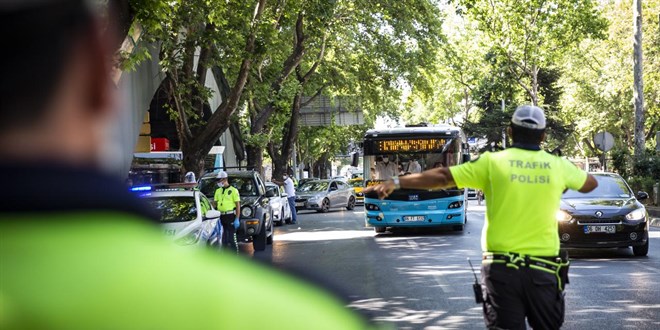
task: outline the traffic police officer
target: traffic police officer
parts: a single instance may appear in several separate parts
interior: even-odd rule
[[[222,241],[222,245],[225,247],[229,247],[238,254],[238,249],[236,237],[236,231],[240,224],[239,218],[240,216],[240,198],[239,191],[234,187],[229,185],[228,176],[225,171],[220,171],[216,177],[218,181],[218,188],[215,192],[214,197],[217,206],[217,210],[221,212],[220,222],[223,228]]]
[[[587,193],[596,188],[597,182],[593,177],[568,161],[541,150],[540,145],[545,135],[546,120],[542,108],[530,105],[524,105],[517,108],[513,115],[508,131],[513,141],[511,148],[496,152],[486,152],[474,161],[456,166],[432,169],[421,173],[393,178],[379,185],[365,189],[365,193],[376,192],[382,199],[398,188],[436,189],[456,186],[460,188],[468,187],[482,190],[488,199],[485,224],[482,233],[483,262],[481,271],[484,316],[487,327],[498,329],[525,329],[525,317],[533,329],[557,329],[562,325],[564,317],[564,287],[567,282],[568,257],[560,256],[557,222],[555,217],[563,191],[568,188]]]
[[[362,329],[370,326],[341,301],[309,284],[270,268],[233,255],[198,249],[183,249],[164,237],[157,216],[116,177],[107,174],[108,157],[118,157],[104,148],[109,142],[102,129],[117,125],[120,108],[112,107],[118,98],[110,77],[109,58],[115,51],[111,46],[122,43],[111,36],[118,17],[96,12],[102,4],[121,1],[49,0],[1,0],[0,5],[0,31],[12,31],[3,35],[3,48],[9,50],[0,53],[0,180],[7,188],[0,191],[0,329],[247,329]],[[289,313],[271,306],[286,306]]]

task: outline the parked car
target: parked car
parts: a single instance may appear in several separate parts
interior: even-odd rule
[[[237,231],[237,237],[239,241],[252,241],[253,245],[255,251],[264,251],[267,244],[272,244],[274,231],[273,228],[273,211],[270,205],[269,199],[275,196],[268,192],[262,179],[259,173],[255,171],[227,171],[229,180],[229,184],[238,189],[241,201],[241,208],[240,225]],[[198,184],[202,193],[212,200],[214,196],[217,186],[216,173],[208,173],[201,177]]]
[[[468,188],[467,191],[467,198],[470,199],[477,199],[477,192],[476,190],[472,188]]]
[[[216,246],[220,247],[220,241],[223,227],[219,225],[220,212],[214,209],[211,202],[194,185],[178,185],[139,186],[131,188],[132,191],[137,192],[139,197],[145,199],[160,215],[160,221],[166,235],[170,237],[179,245]]]
[[[269,198],[270,205],[273,211],[273,220],[276,224],[282,226],[285,222],[290,223],[292,219],[292,215],[290,207],[288,201],[288,195],[283,191],[283,187],[273,183],[267,181],[266,185],[266,189],[274,195],[274,197]]]
[[[347,184],[339,180],[315,180],[306,182],[298,187],[296,195],[296,209],[308,209],[323,213],[328,212],[330,208],[345,207],[349,210],[354,209],[356,200],[353,189]]]
[[[304,183],[309,181],[320,180],[319,178],[303,178],[301,179],[300,179],[297,186],[299,187],[304,184]]]
[[[335,176],[331,178],[334,180],[338,180],[346,183],[347,181],[348,183],[348,177],[344,176]]]
[[[635,256],[647,256],[649,246],[649,219],[646,209],[639,201],[648,198],[648,194],[644,192],[639,192],[635,195],[623,178],[616,173],[591,173],[598,182],[598,187],[589,193],[582,193],[571,190],[566,191],[562,196],[560,208],[557,214],[560,240],[563,247],[584,248],[615,247],[631,247]]]
[[[364,188],[364,181],[361,177],[357,177],[349,180],[348,183],[353,189],[356,197],[356,204],[364,204],[364,193],[362,192]]]

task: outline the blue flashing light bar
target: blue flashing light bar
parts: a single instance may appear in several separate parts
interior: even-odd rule
[[[150,186],[135,186],[137,187],[133,187],[129,190],[134,191],[151,191],[152,189],[152,187]]]

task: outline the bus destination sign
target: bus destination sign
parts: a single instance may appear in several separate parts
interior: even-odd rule
[[[374,142],[375,153],[385,153],[408,152],[434,152],[441,151],[446,143],[446,139],[430,138],[409,138],[407,139],[379,140]]]

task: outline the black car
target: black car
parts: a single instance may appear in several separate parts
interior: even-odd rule
[[[267,191],[264,183],[260,175],[257,171],[227,171],[229,180],[229,184],[238,189],[241,200],[241,209],[240,226],[237,231],[237,237],[239,241],[251,240],[255,251],[261,251],[265,250],[267,244],[272,244],[274,231],[273,228],[273,212],[268,199],[275,196],[271,192]],[[212,201],[217,187],[216,173],[207,173],[199,181],[199,190]]]
[[[649,246],[649,219],[646,209],[639,201],[648,198],[648,194],[644,192],[639,192],[635,195],[622,177],[613,173],[591,173],[598,182],[598,187],[589,193],[582,193],[572,190],[566,191],[562,196],[560,208],[557,214],[557,219],[559,223],[559,235],[562,247],[581,248],[616,247],[632,247],[635,256],[647,256]]]

